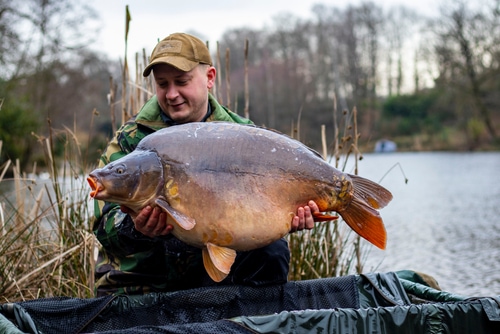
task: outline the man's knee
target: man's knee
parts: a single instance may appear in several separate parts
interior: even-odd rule
[[[289,269],[290,253],[286,239],[281,239],[269,245],[252,251],[238,253],[230,275],[232,283],[256,286],[285,283],[287,281]]]

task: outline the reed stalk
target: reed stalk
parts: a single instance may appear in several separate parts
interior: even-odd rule
[[[230,74],[230,50],[228,47],[226,50],[226,60],[225,65],[226,72],[225,70],[226,92],[226,104],[227,108],[231,109],[232,108],[231,103],[231,93]]]
[[[250,118],[249,105],[250,107],[249,88],[249,83],[248,79],[249,73],[248,66],[248,57],[249,43],[248,39],[245,40],[244,49],[244,94],[245,98],[244,113],[244,117],[248,119]]]
[[[290,234],[288,238],[291,256],[289,279],[295,280],[313,279],[363,273],[363,264],[366,259],[366,254],[369,249],[365,243],[339,218],[332,221],[321,223],[316,223],[314,230]],[[342,156],[342,169],[344,172],[348,159],[355,159],[355,174],[357,174],[357,161],[362,157],[358,149],[357,111],[355,107],[351,113],[344,111],[342,119],[343,127],[343,133],[340,137],[337,116],[336,99],[334,96],[334,124],[333,151],[329,158],[327,152],[327,137],[325,127],[321,126],[322,154],[325,160],[330,159],[330,163],[334,163],[337,168]],[[300,136],[300,122],[301,110],[298,117],[297,136]]]

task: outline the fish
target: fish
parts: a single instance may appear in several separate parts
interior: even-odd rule
[[[167,215],[167,223],[174,226],[172,233],[175,237],[188,244],[202,249],[204,267],[213,281],[220,282],[229,274],[237,251],[247,251],[265,246],[287,235],[290,231],[292,218],[296,215],[298,207],[305,207],[310,200],[315,201],[321,211],[313,214],[316,222],[337,219],[336,213],[359,235],[381,249],[385,249],[387,236],[384,224],[378,210],[386,206],[392,199],[392,194],[382,186],[368,179],[340,171],[327,162],[315,151],[297,140],[276,131],[257,126],[222,122],[196,122],[164,128],[146,136],[131,153],[89,173],[87,180],[91,189],[90,198],[123,205],[136,212],[148,205],[160,207]]]

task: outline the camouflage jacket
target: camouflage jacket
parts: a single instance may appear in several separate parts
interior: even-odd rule
[[[189,246],[170,236],[153,239],[145,236],[136,230],[130,216],[122,212],[118,205],[95,200],[95,219],[93,227],[94,232],[99,242],[99,249],[95,272],[95,284],[97,296],[112,293],[145,293],[151,291],[169,291],[196,287],[201,285],[201,280],[205,273],[203,267],[201,255],[201,250]],[[138,114],[122,126],[117,132],[100,159],[99,168],[124,156],[133,151],[141,139],[158,130],[169,126],[165,121],[155,95],[143,107]],[[205,121],[223,121],[247,124],[252,122],[241,117],[219,104],[211,94],[209,100],[211,113]]]

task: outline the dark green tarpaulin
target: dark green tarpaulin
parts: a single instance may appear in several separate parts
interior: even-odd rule
[[[250,317],[240,317],[233,320],[259,333],[395,333],[500,333],[500,326],[498,314],[499,304],[494,299],[484,298],[475,300],[467,300],[459,302],[435,303],[386,307],[374,307],[358,309],[343,309],[309,310],[282,312],[277,315]],[[493,317],[489,319],[487,310],[492,311]]]
[[[403,271],[396,273],[374,273],[306,281],[290,282],[283,285],[264,287],[224,286],[195,289],[162,294],[156,293],[134,296],[111,296],[92,299],[52,298],[0,305],[0,333],[222,333],[435,333],[500,333],[500,302],[497,297],[468,298],[430,288],[415,272]]]

